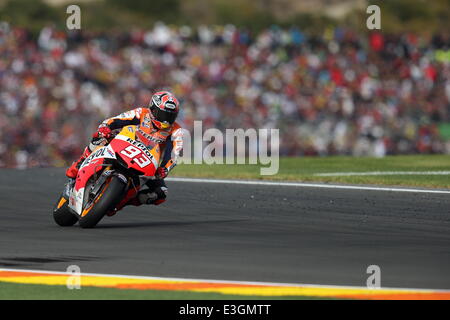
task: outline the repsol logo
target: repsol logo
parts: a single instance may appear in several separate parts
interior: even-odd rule
[[[162,143],[166,140],[159,138],[155,137],[148,134],[147,133],[140,129],[138,129],[139,133],[141,134],[147,139],[153,142],[158,143]],[[164,136],[164,134],[163,132],[159,133]]]
[[[101,148],[90,155],[86,160],[83,166],[85,166],[89,164],[94,158],[100,157],[104,157],[106,148]]]
[[[105,149],[107,148],[102,148],[98,150],[93,153],[90,157],[91,159],[94,158],[99,157],[103,157],[105,153]]]
[[[126,141],[133,145],[137,147],[146,154],[149,158],[153,158],[153,155],[150,153],[145,145],[137,141],[130,138],[126,138],[128,139]]]

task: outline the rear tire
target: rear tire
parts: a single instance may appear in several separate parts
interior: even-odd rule
[[[115,207],[121,200],[125,190],[125,184],[117,177],[113,175],[109,183],[105,183],[105,184],[99,192],[92,207],[88,213],[84,216],[79,219],[79,223],[80,227],[85,228],[92,228],[96,226],[98,222],[102,219],[107,212]]]
[[[73,226],[78,220],[77,216],[76,216],[72,213],[70,211],[68,207],[68,200],[62,196],[61,196],[55,206],[53,212],[53,217],[55,222],[60,226]],[[62,204],[60,203],[63,202]],[[59,209],[58,207],[59,204]]]

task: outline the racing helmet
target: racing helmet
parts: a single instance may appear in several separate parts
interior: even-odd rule
[[[155,93],[152,97],[151,101],[149,105],[150,113],[151,120],[154,126],[159,129],[165,129],[170,128],[175,121],[177,117],[179,110],[179,103],[176,97],[171,93],[167,91],[161,91]]]

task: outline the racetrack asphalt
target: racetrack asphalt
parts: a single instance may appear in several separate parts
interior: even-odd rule
[[[205,279],[298,283],[309,284],[366,286],[368,265],[378,265],[381,269],[381,283],[382,287],[450,289],[450,194],[437,194],[312,188],[304,187],[236,185],[168,181],[169,193],[168,201],[160,206],[127,207],[113,217],[105,217],[95,229],[82,229],[77,226],[63,228],[56,225],[52,217],[52,209],[66,181],[63,169],[0,169],[0,268],[8,268],[65,271],[69,265],[78,265],[82,272]]]

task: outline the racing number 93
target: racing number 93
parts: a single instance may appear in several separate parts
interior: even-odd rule
[[[150,159],[138,148],[131,145],[121,151],[121,153],[131,159],[136,163],[142,168],[143,168],[151,163]]]

